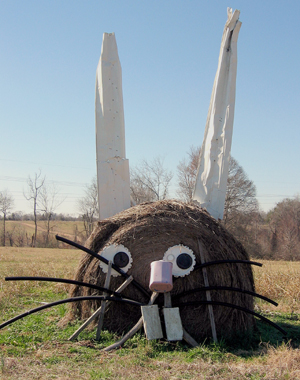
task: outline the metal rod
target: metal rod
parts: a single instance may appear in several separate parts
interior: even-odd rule
[[[229,260],[218,260],[210,262],[206,262],[202,264],[197,264],[194,269],[194,271],[208,266],[221,264],[225,264],[230,263],[228,264],[235,263],[240,263],[245,264],[258,266],[262,267],[263,264],[257,262],[245,260],[231,259],[227,259]]]
[[[268,319],[268,318],[264,317],[257,313],[249,309],[236,305],[229,303],[222,302],[216,301],[207,301],[203,300],[201,301],[193,301],[180,303],[176,303],[176,306],[181,307],[197,305],[216,305],[233,308],[239,310],[243,311],[249,314],[253,315],[267,323],[277,329],[285,335],[288,333],[276,324]]]
[[[175,299],[191,294],[199,292],[201,292],[209,290],[223,290],[230,291],[239,292],[251,295],[255,297],[260,298],[278,307],[278,303],[266,297],[251,291],[246,290],[239,288],[223,286],[210,286],[208,287],[202,287],[189,290],[172,296],[173,299]]]
[[[21,280],[28,281],[47,281],[52,282],[65,283],[77,285],[87,287],[101,291],[105,291],[107,293],[112,294],[117,297],[122,297],[118,293],[100,286],[79,281],[66,279],[59,278],[41,277],[32,277],[25,276],[21,277],[5,277],[5,281],[23,281]]]
[[[204,280],[205,287],[209,287],[209,283],[207,273],[207,269],[202,265],[205,264],[204,252],[204,248],[199,239],[198,240],[198,245],[202,267],[202,271]],[[213,339],[216,344],[218,342],[216,330],[214,315],[213,309],[212,305],[208,304],[208,310],[211,327]],[[211,301],[211,295],[209,290],[206,290],[206,295],[207,301]]]
[[[120,347],[138,331],[142,328],[143,324],[143,318],[141,317],[134,327],[117,342],[105,348],[104,347],[104,351],[109,351]],[[150,305],[154,304],[155,301],[159,294],[160,293],[153,292],[149,302],[148,305]]]
[[[96,340],[98,341],[100,340],[101,332],[103,326],[105,310],[106,309],[107,301],[101,301],[101,309],[99,317],[98,325],[96,335]],[[104,287],[109,289],[111,277],[112,265],[112,261],[109,261],[108,265],[108,269],[105,281]],[[107,296],[107,292],[103,292],[103,296]]]
[[[99,307],[76,331],[72,334],[68,340],[70,341],[75,339],[80,333],[82,331],[98,316],[101,310],[101,307]],[[131,275],[129,278],[124,281],[124,282],[116,291],[117,294],[122,292],[130,283],[133,279],[133,278]],[[110,302],[110,301],[105,301],[107,302],[107,306]]]
[[[80,297],[75,297],[57,301],[50,303],[28,311],[13,318],[1,324],[0,325],[0,329],[1,329],[9,325],[14,322],[27,316],[45,309],[62,304],[71,302],[75,302],[87,300],[109,300],[109,301],[125,303],[130,304],[136,306],[145,306],[146,304],[131,300],[124,298],[113,297],[107,296],[82,296]]]

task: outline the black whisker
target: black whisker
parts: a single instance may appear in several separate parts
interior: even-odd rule
[[[194,269],[194,270],[198,270],[198,269],[213,265],[232,263],[239,263],[243,264],[254,265],[262,267],[263,264],[257,262],[245,260],[232,259],[228,259],[226,260],[220,260],[208,262],[201,264],[197,264]]]
[[[90,288],[94,289],[111,294],[112,294],[117,297],[122,297],[120,293],[116,292],[113,291],[107,288],[101,287],[97,285],[83,282],[74,280],[58,278],[42,277],[29,277],[24,276],[22,277],[5,277],[5,281],[44,281],[62,283],[72,284]]]
[[[201,292],[213,290],[222,290],[238,292],[248,294],[258,298],[260,298],[278,307],[278,303],[266,297],[251,291],[246,290],[239,288],[223,286],[209,286],[207,287],[202,287],[193,289],[180,293],[181,294],[172,295],[172,299],[176,299],[187,295],[199,292]]]
[[[238,305],[234,305],[234,304],[216,301],[208,301],[204,300],[202,301],[195,301],[179,303],[174,304],[174,306],[181,307],[197,305],[215,305],[233,308],[239,310],[243,311],[247,313],[255,316],[260,319],[269,324],[278,330],[285,335],[288,333],[279,326],[265,317],[253,311]]]
[[[98,254],[83,246],[79,244],[60,236],[56,235],[56,239],[70,245],[75,247],[87,253],[108,265],[108,260]],[[133,286],[134,286],[138,289],[145,295],[146,295],[149,300],[150,298],[150,293],[139,283],[135,280],[133,279],[131,282]],[[116,265],[113,262],[112,267],[115,270],[125,278],[127,279],[130,276]]]
[[[13,318],[1,324],[0,325],[0,329],[1,329],[11,324],[16,321],[34,313],[38,312],[42,310],[62,304],[71,302],[75,302],[87,300],[95,300],[119,302],[128,304],[136,306],[143,306],[147,305],[136,301],[135,301],[123,298],[107,296],[83,296],[81,297],[75,297],[57,301],[50,303],[28,311]]]

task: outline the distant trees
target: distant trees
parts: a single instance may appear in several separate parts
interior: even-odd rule
[[[263,258],[293,260],[300,260],[300,197],[290,198],[285,199],[277,204],[267,215],[259,211],[259,206],[256,197],[256,188],[243,169],[235,159],[231,156],[230,160],[225,203],[224,210],[224,217],[222,222],[225,226],[245,247],[251,256]],[[188,202],[192,200],[193,191],[197,172],[198,160],[200,149],[192,147],[188,153],[188,158],[180,161],[177,168],[178,182],[178,194],[181,199]]]
[[[61,205],[64,200],[59,195],[59,191],[53,183],[46,181],[46,176],[42,176],[41,169],[36,173],[35,173],[33,178],[29,175],[27,182],[27,189],[24,193],[24,197],[31,202],[33,209],[33,217],[35,229],[34,233],[32,237],[32,247],[35,247],[37,243],[37,239],[38,221],[40,218],[42,212],[42,217],[45,221],[46,229],[44,236],[45,240],[45,246],[48,246],[49,242],[49,238],[51,229],[51,223],[54,217],[56,209]]]
[[[293,199],[287,198],[277,204],[267,215],[267,220],[271,234],[270,243],[270,247],[273,255],[283,259],[292,260],[300,260],[300,198],[298,196]]]
[[[61,205],[64,200],[59,195],[59,191],[54,183],[49,183],[45,182],[41,188],[39,200],[40,211],[42,212],[45,220],[46,229],[45,238],[45,243],[48,247],[50,232],[52,227],[51,224],[55,215],[56,209]]]
[[[5,246],[6,232],[6,230],[5,225],[8,214],[8,213],[12,208],[14,204],[14,201],[12,197],[8,192],[9,191],[5,190],[1,192],[0,193],[0,211],[3,215],[3,230],[2,245]]]
[[[260,211],[256,197],[256,187],[236,160],[232,156],[230,161],[224,212],[223,224],[245,247],[252,257],[292,260],[300,260],[300,196],[284,199],[266,214]],[[0,192],[0,217],[3,222],[3,233],[0,237],[0,244],[4,245],[19,246],[29,245],[38,246],[51,246],[50,235],[54,220],[71,220],[78,223],[74,223],[74,240],[82,241],[91,234],[95,222],[99,217],[97,186],[97,178],[93,178],[90,184],[85,186],[85,195],[78,202],[79,218],[61,214],[57,215],[56,210],[62,202],[58,189],[47,181],[40,171],[27,179],[27,190],[24,196],[32,205],[33,214],[11,213],[14,204],[14,200],[7,190]],[[161,157],[157,157],[151,161],[143,160],[140,165],[131,170],[131,196],[136,204],[147,201],[154,201],[168,198],[173,173],[164,166],[164,161]],[[191,202],[197,173],[200,148],[190,147],[187,158],[180,161],[177,168],[178,182],[178,188],[177,193],[181,200]],[[43,239],[37,240],[37,224],[41,220],[45,221],[46,228],[43,232]],[[25,221],[34,221],[34,234],[31,241],[28,231]],[[7,219],[12,222],[6,225]]]
[[[185,158],[180,161],[177,167],[178,183],[178,188],[177,193],[180,199],[184,200],[186,202],[191,202],[193,194],[196,178],[200,153],[201,148],[191,146],[188,155],[188,159]]]
[[[94,177],[89,185],[86,186],[85,191],[85,196],[78,201],[78,207],[81,216],[84,223],[85,232],[87,237],[90,235],[93,229],[94,222],[99,218],[98,198],[97,185],[97,179],[98,178]]]
[[[45,182],[45,176],[43,177],[40,169],[39,172],[34,174],[34,178],[28,177],[27,182],[27,190],[28,191],[24,192],[24,196],[27,200],[31,202],[33,208],[34,222],[35,226],[35,230],[32,241],[32,246],[34,247],[36,246],[37,234],[37,226],[38,204],[40,197],[41,192]]]
[[[258,249],[256,241],[251,235],[254,230],[251,226],[252,222],[256,227],[258,222],[254,222],[258,216],[258,203],[256,197],[256,188],[253,181],[249,180],[244,170],[232,156],[230,159],[225,203],[224,208],[224,216],[222,222],[228,230],[232,232],[234,236],[244,244],[249,251],[256,252]],[[187,202],[191,202],[197,174],[200,151],[201,147],[191,147],[188,153],[188,159],[182,159],[177,167],[178,183],[178,188],[177,193],[181,199]]]
[[[130,181],[131,195],[133,200],[137,204],[147,201],[155,201],[165,199],[167,198],[171,181],[173,176],[172,172],[164,167],[164,160],[160,157],[156,157],[151,161],[143,160],[140,165],[131,170],[130,177]]]
[[[249,180],[247,175],[243,169],[233,157],[231,157],[230,160],[226,194],[224,212],[224,224],[228,226],[234,224],[234,220],[238,214],[251,214],[254,212],[258,212],[258,203],[256,197],[256,188],[253,181]]]
[[[225,202],[223,223],[228,226],[236,216],[237,213],[247,213],[255,211],[258,211],[258,203],[256,199],[256,188],[253,182],[249,180],[243,169],[235,159],[231,156],[229,166],[229,170],[227,184],[227,189]],[[188,202],[191,201],[195,184],[198,166],[198,163],[201,147],[191,147],[188,153],[188,160],[182,159],[177,167],[178,183],[178,188],[177,192],[181,199]]]

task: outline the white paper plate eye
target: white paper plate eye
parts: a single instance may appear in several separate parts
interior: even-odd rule
[[[133,260],[129,251],[125,246],[121,245],[112,244],[104,248],[100,253],[101,256],[105,258],[109,261],[113,261],[111,262],[116,265],[125,272],[126,272],[131,268]],[[103,272],[107,274],[108,268],[107,264],[106,263],[100,262],[100,266]],[[121,276],[118,272],[113,269],[112,270],[112,276]]]
[[[189,274],[193,270],[196,263],[195,255],[191,249],[185,246],[181,245],[177,245],[169,248],[165,253],[163,259],[164,261],[173,262],[173,268],[172,272],[173,276],[178,277],[183,277]]]

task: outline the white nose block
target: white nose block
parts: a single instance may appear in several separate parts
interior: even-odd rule
[[[150,282],[149,286],[150,290],[154,292],[163,293],[171,291],[173,287],[172,274],[172,269],[173,265],[171,262],[167,262],[162,260],[158,260],[160,261],[155,261],[151,263],[151,267]]]

